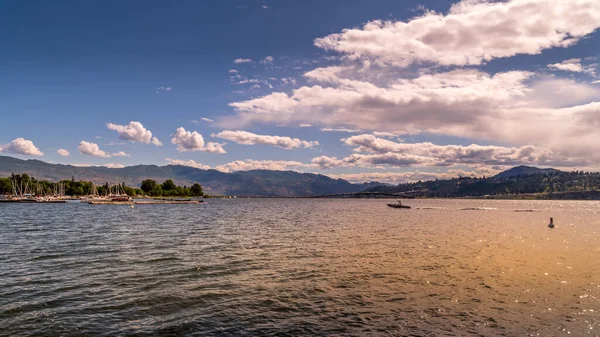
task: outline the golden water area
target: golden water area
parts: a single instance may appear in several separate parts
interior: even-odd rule
[[[274,199],[212,199],[201,205],[140,205],[134,208],[119,205],[55,204],[0,204],[0,336],[237,336],[244,335],[315,336],[326,335],[351,336],[600,336],[600,201],[403,200],[411,209],[394,209],[386,206],[387,200]],[[554,218],[555,229],[547,228],[550,216]]]

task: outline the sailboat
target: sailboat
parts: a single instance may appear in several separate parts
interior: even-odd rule
[[[131,201],[131,199],[125,192],[123,187],[119,184],[114,185],[109,188],[110,192],[114,192],[109,195],[110,201],[115,202],[127,202]]]

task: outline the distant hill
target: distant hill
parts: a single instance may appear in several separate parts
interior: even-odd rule
[[[395,186],[379,186],[368,189],[369,192],[389,193],[415,197],[446,198],[477,197],[507,197],[511,198],[520,195],[528,195],[532,198],[549,199],[600,199],[600,172],[586,172],[580,171],[566,172],[553,169],[541,169],[533,167],[520,166],[511,169],[492,177],[483,178],[471,177],[459,177],[451,179],[399,184]]]
[[[495,176],[498,178],[503,178],[523,176],[537,174],[546,174],[555,173],[559,171],[551,168],[546,169],[542,169],[534,167],[526,166],[518,166],[502,172]]]
[[[77,167],[69,165],[52,164],[38,160],[23,160],[11,157],[0,156],[0,176],[9,176],[13,173],[18,174],[25,173],[38,179],[56,181],[65,179],[88,180],[98,184],[124,182],[129,186],[139,186],[142,180],[151,179],[161,182],[167,179],[173,179],[176,184],[189,186],[196,182],[201,184],[205,192],[212,195],[265,196],[303,196],[358,192],[370,187],[383,185],[379,183],[354,184],[342,179],[333,179],[324,175],[289,171],[278,171],[260,170],[226,173],[215,170],[203,170],[185,166],[173,165],[162,166],[150,165],[140,165],[121,168],[91,167]]]

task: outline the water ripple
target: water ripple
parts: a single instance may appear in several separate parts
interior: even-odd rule
[[[268,335],[286,336],[493,335],[515,336],[568,334],[593,336],[600,328],[600,278],[598,202],[465,200],[411,200],[412,211],[390,209],[380,200],[211,200],[201,207],[170,205],[135,208],[70,204],[42,205],[0,204],[0,335],[5,336],[213,336]],[[545,226],[552,215],[558,227],[551,231]]]

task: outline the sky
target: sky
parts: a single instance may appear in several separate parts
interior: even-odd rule
[[[227,172],[256,169],[289,170],[318,173],[355,182],[376,181],[393,183],[470,175],[491,175],[517,165],[600,171],[600,6],[598,0],[515,0],[509,1],[451,0],[327,0],[111,1],[0,1],[0,155],[71,165],[121,167],[142,164],[166,165],[177,164]]]

